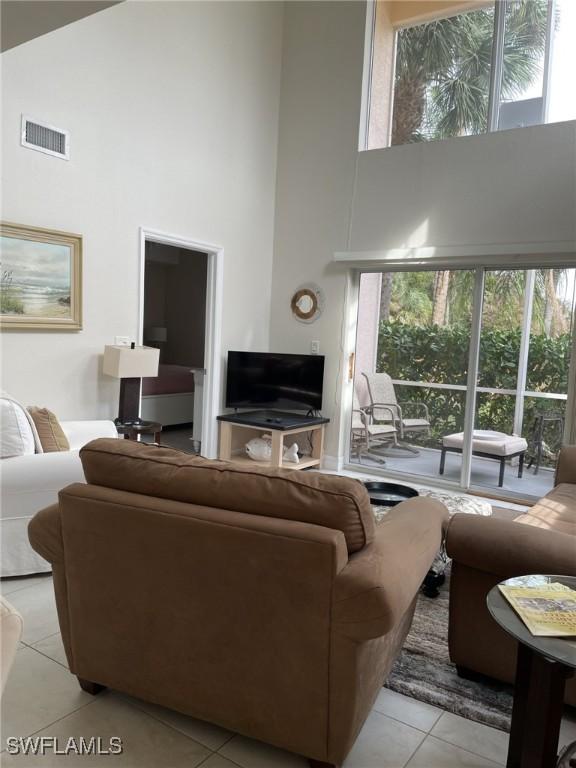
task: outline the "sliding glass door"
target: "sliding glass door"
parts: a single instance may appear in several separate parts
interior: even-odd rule
[[[552,486],[553,472],[564,429],[573,323],[576,269],[497,270],[467,270],[415,271],[362,274],[360,284],[350,462],[376,471],[481,490],[505,497],[532,498],[543,496]]]
[[[365,274],[361,275],[354,386],[356,404],[355,425],[352,434],[352,461],[373,468],[384,467],[388,470],[432,479],[438,477],[440,456],[438,448],[444,435],[463,431],[466,404],[474,271],[431,271]],[[394,431],[379,432],[380,425],[394,426]],[[361,419],[366,423],[362,430]]]
[[[493,270],[485,272],[473,443],[475,453],[470,483],[474,487],[522,494],[539,498],[551,489],[557,454],[563,438],[568,385],[574,304],[574,269],[540,269],[536,270]],[[482,456],[488,444],[489,450],[498,451],[492,458]],[[500,475],[501,455],[507,457]]]

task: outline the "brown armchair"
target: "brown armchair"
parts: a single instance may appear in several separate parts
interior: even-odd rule
[[[538,573],[576,576],[576,446],[565,446],[560,452],[554,488],[526,512],[512,520],[456,514],[449,523],[446,543],[448,555],[453,559],[450,588],[449,649],[451,659],[457,666],[460,674],[469,677],[479,673],[510,683],[515,680],[516,660],[516,642],[497,625],[488,612],[486,605],[486,597],[491,588],[501,581],[510,577]],[[576,706],[576,680],[568,680],[566,687],[566,702]]]
[[[97,440],[80,451],[88,485],[71,485],[60,493],[59,504],[39,512],[29,526],[31,545],[52,564],[60,624],[69,665],[84,689],[94,693],[107,686],[309,757],[312,763],[340,765],[351,748],[403,642],[411,622],[416,595],[439,546],[446,508],[428,499],[415,499],[397,507],[376,531],[367,493],[359,481],[316,473],[275,470],[200,459],[168,449],[115,440]]]

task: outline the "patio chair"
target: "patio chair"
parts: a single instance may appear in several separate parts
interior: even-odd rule
[[[374,460],[384,464],[386,460],[375,453],[376,450],[384,448],[392,442],[395,446],[397,442],[397,428],[392,424],[374,424],[372,417],[365,408],[361,408],[357,395],[354,391],[351,433],[351,449],[361,462],[362,456],[367,455]],[[389,416],[393,419],[393,413],[390,409]]]
[[[401,441],[408,434],[430,433],[431,425],[428,407],[424,403],[412,401],[398,402],[391,377],[385,373],[362,373],[367,382],[371,403],[369,410],[376,424],[392,422],[399,432]],[[402,447],[413,452],[418,452],[409,446],[403,445]],[[415,414],[419,412],[424,416],[406,416],[407,413]]]

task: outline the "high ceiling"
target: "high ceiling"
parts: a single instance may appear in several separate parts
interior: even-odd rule
[[[1,0],[0,4],[1,18],[1,50],[4,51],[114,5],[122,0],[104,1],[80,0]]]

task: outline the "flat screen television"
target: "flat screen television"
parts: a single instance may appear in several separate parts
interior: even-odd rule
[[[320,410],[322,406],[324,356],[272,353],[229,351],[228,357],[226,397],[226,408],[257,408],[299,410]]]

